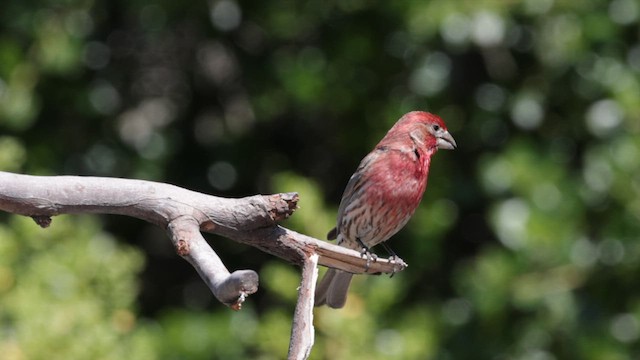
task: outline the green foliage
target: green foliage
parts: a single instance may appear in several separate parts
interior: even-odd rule
[[[143,263],[141,255],[138,251],[118,243],[112,237],[100,232],[96,221],[85,217],[61,217],[54,222],[55,226],[45,231],[34,225],[31,219],[12,216],[6,225],[0,226],[0,318],[3,324],[0,345],[1,351],[7,359],[82,358],[88,357],[93,358],[116,359],[125,357],[150,358],[157,356],[158,352],[152,345],[152,339],[140,324],[133,307],[137,293],[137,276]]]
[[[637,36],[640,7],[635,0],[555,1],[317,1],[193,2],[25,1],[8,0],[0,15],[0,169],[37,174],[86,174],[154,179],[225,197],[294,190],[301,195],[300,208],[284,225],[321,239],[334,224],[340,194],[359,161],[403,112],[422,108],[442,115],[460,146],[455,152],[439,152],[433,160],[427,193],[410,224],[388,243],[410,266],[392,278],[356,276],[345,310],[317,309],[315,359],[512,359],[628,359],[640,357],[640,242],[640,43]],[[82,358],[279,359],[285,356],[300,270],[257,251],[218,239],[214,245],[230,268],[256,268],[261,276],[261,289],[238,314],[191,290],[199,276],[158,241],[160,234],[121,218],[104,217],[104,228],[86,217],[56,217],[51,228],[44,231],[28,220],[5,216],[0,227],[0,352],[14,358]],[[113,236],[139,243],[147,257],[115,240]],[[144,262],[150,274],[138,277]]]
[[[3,171],[9,171],[18,172],[25,161],[26,151],[20,141],[13,137],[3,136],[0,139],[0,169]]]

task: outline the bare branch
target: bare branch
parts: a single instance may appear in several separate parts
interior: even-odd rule
[[[262,228],[247,232],[237,232],[220,234],[229,238],[258,248],[264,251],[302,266],[306,257],[314,253],[319,254],[319,265],[335,268],[357,274],[378,274],[383,273],[392,274],[403,270],[408,266],[401,258],[392,259],[378,258],[367,267],[367,259],[359,252],[339,246],[301,234],[280,226]],[[292,257],[292,252],[300,255]]]
[[[231,274],[224,265],[219,257],[202,236],[199,230],[198,224],[193,218],[183,217],[174,220],[168,224],[168,232],[178,254],[189,262],[195,269],[219,301],[229,306],[235,310],[239,310],[247,296],[256,292],[258,288],[258,274],[252,270],[238,270]]]
[[[290,360],[303,360],[309,357],[314,341],[313,313],[316,282],[318,275],[317,265],[319,256],[317,254],[313,254],[305,260],[303,267],[302,276],[298,299],[294,315],[288,358]]]
[[[235,308],[239,306],[246,296],[256,291],[258,283],[257,274],[249,270],[236,271],[230,275],[220,259],[201,236],[200,231],[221,235],[236,241],[247,244],[301,266],[313,254],[319,254],[319,264],[355,273],[393,273],[404,269],[407,265],[401,260],[391,261],[381,258],[367,266],[367,261],[358,252],[334,245],[278,226],[277,222],[289,217],[297,209],[298,195],[294,193],[267,195],[258,195],[237,199],[221,198],[191,191],[172,185],[148,181],[112,178],[69,176],[34,176],[0,172],[0,210],[32,217],[39,226],[46,227],[50,225],[52,216],[63,214],[87,213],[119,214],[139,218],[167,229],[178,254],[191,263],[220,301]]]
[[[33,217],[40,225],[41,219],[61,214],[86,213],[118,214],[139,218],[164,227],[172,220],[183,215],[192,216],[205,229],[214,232],[227,230],[234,231],[244,231],[272,225],[291,215],[297,206],[298,195],[294,193],[268,196],[258,195],[240,199],[222,198],[195,192],[171,185],[148,181],[113,178],[70,176],[32,176],[0,172],[0,210]]]

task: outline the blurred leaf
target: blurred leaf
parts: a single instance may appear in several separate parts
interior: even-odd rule
[[[1,254],[0,279],[3,295],[0,299],[0,317],[4,319],[3,334],[0,349],[29,358],[43,358],[52,355],[53,348],[57,358],[77,358],[85,356],[105,358],[120,358],[124,356],[151,358],[157,356],[157,351],[149,345],[152,340],[138,322],[137,316],[133,311],[133,303],[137,294],[136,275],[142,266],[142,258],[136,250],[115,242],[113,238],[100,232],[96,222],[87,218],[58,217],[52,227],[45,232],[26,217],[15,217],[10,218],[11,228],[3,226]]]
[[[21,143],[16,138],[5,136],[0,136],[0,171],[18,172],[26,160],[26,151]]]

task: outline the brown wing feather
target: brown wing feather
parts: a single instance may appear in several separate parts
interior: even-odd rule
[[[362,178],[364,173],[363,169],[365,168],[379,156],[381,151],[387,151],[387,147],[380,147],[363,158],[354,174],[352,175],[345,188],[339,207],[337,219],[337,226],[333,230],[329,232],[328,237],[331,240],[337,238],[344,214],[346,208],[353,200],[354,195],[358,193],[358,191],[362,185]]]

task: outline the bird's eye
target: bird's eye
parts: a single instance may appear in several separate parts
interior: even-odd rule
[[[432,129],[436,132],[440,130],[441,129],[439,125],[435,124],[433,126],[432,124]]]

